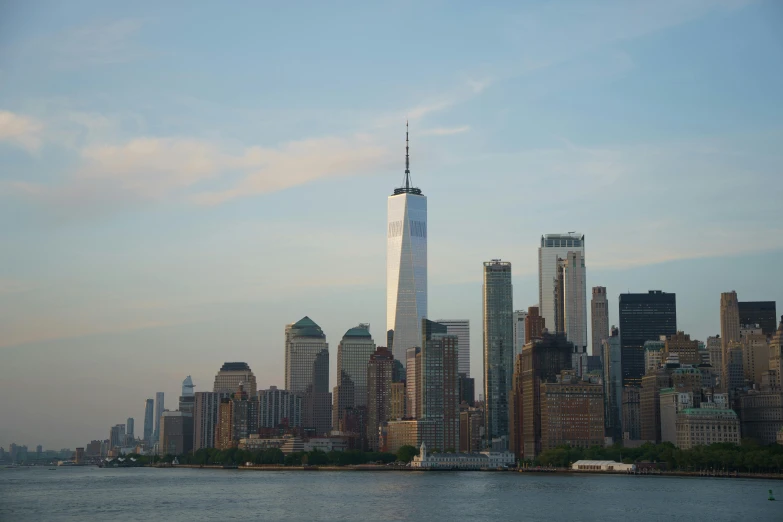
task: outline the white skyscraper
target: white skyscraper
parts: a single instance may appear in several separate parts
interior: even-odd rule
[[[387,330],[393,330],[392,351],[394,358],[399,361],[406,361],[406,352],[408,348],[421,345],[421,320],[427,316],[427,200],[420,189],[411,186],[408,147],[408,135],[406,126],[406,164],[404,186],[394,189],[393,195],[388,197],[387,252]]]
[[[580,252],[583,260],[585,256],[584,235],[570,232],[566,234],[549,234],[542,236],[539,251],[539,299],[540,315],[544,317],[546,326],[550,331],[554,331],[558,323],[555,297],[556,285],[558,277],[558,259],[565,259],[570,251]],[[586,311],[586,296],[582,308]]]
[[[441,319],[434,321],[447,327],[447,334],[456,336],[458,339],[458,373],[467,375],[465,376],[470,378],[470,333],[469,320],[456,320]]]
[[[588,339],[587,330],[586,281],[584,255],[578,251],[570,251],[563,259],[562,267],[563,271],[564,328],[568,341],[572,342],[580,353],[586,353]]]
[[[523,346],[525,345],[525,323],[528,316],[528,312],[523,310],[518,310],[513,312],[514,338],[514,359],[516,362],[516,356],[521,354]]]

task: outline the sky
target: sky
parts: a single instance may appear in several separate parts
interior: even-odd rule
[[[108,437],[109,427],[133,416],[141,434],[145,400],[164,390],[167,407],[175,410],[182,380],[191,374],[197,390],[208,391],[223,361],[246,361],[262,387],[283,385],[284,326],[307,315],[321,325],[329,341],[333,384],[338,341],[349,327],[368,321],[377,344],[385,344],[385,255],[386,199],[403,180],[405,121],[410,122],[412,180],[429,199],[429,317],[471,320],[471,373],[482,388],[481,262],[499,257],[512,262],[515,310],[538,302],[537,250],[541,234],[577,231],[586,234],[587,286],[607,286],[611,324],[617,324],[618,294],[659,289],[677,294],[678,328],[700,340],[719,332],[719,293],[736,289],[741,300],[776,300],[783,311],[781,194],[783,190],[783,4],[776,1],[727,0],[520,2],[229,2],[0,1],[0,447],[13,442],[57,450]]]

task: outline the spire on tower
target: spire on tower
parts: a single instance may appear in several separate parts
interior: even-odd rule
[[[405,180],[405,188],[408,189],[410,188],[410,179],[409,158],[409,135],[408,128],[409,130],[408,120],[406,120],[406,157]]]

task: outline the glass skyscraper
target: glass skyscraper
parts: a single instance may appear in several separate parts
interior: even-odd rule
[[[509,404],[508,400],[513,378],[514,338],[511,268],[511,263],[498,260],[484,262],[483,305],[483,350],[484,362],[485,426],[487,439],[509,435]]]
[[[623,382],[623,386],[641,386],[641,378],[645,374],[644,345],[646,341],[659,340],[661,335],[672,335],[677,333],[676,318],[676,297],[674,293],[666,293],[659,290],[652,290],[647,293],[628,293],[620,294],[619,303],[619,312]]]
[[[164,408],[164,392],[156,392],[155,418],[154,423],[154,431],[153,438],[155,442],[159,442],[160,430],[160,426],[161,418]]]
[[[421,341],[421,320],[427,316],[427,200],[420,189],[411,186],[409,163],[407,130],[406,133],[406,166],[403,186],[395,189],[388,199],[387,210],[388,221],[387,226],[387,329],[390,333],[392,354],[396,360],[405,361],[407,349],[419,345]]]
[[[154,399],[147,399],[145,405],[144,428],[143,436],[145,441],[150,442],[152,441],[154,430]]]

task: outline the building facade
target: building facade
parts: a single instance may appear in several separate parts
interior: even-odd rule
[[[149,444],[152,440],[154,431],[154,399],[146,399],[145,405],[144,428],[144,434],[143,432],[144,441]]]
[[[539,300],[540,314],[550,329],[554,329],[556,324],[556,309],[555,294],[558,275],[558,259],[565,259],[569,252],[578,252],[584,260],[585,254],[585,239],[584,235],[573,233],[565,234],[547,234],[541,237],[540,246],[538,251],[539,271]],[[586,301],[583,306],[586,310]]]
[[[514,358],[521,353],[522,349],[526,343],[525,336],[526,331],[525,326],[526,320],[528,316],[528,312],[523,310],[517,310],[513,312],[513,324],[514,354]]]
[[[155,442],[159,442],[160,438],[160,427],[161,417],[164,410],[164,392],[156,392],[155,417],[153,438]]]
[[[762,444],[776,444],[777,433],[783,428],[783,393],[779,390],[751,391],[739,397],[739,413],[743,438],[751,438]]]
[[[259,390],[257,393],[259,405],[259,410],[258,421],[259,427],[265,428],[286,427],[298,427],[302,426],[302,398],[295,394],[286,390],[281,390],[272,385],[268,390]]]
[[[218,410],[221,399],[226,399],[230,397],[231,392],[225,391],[223,392],[195,392],[195,398],[193,418],[194,426],[193,444],[195,450],[206,448],[212,448],[216,447],[215,431],[218,421]]]
[[[546,325],[545,319],[540,314],[540,310],[538,306],[528,307],[528,314],[525,323],[525,344],[529,343],[531,340],[541,338]],[[521,354],[521,347],[520,352]]]
[[[557,382],[541,383],[541,447],[543,451],[563,445],[586,448],[593,446],[602,446],[604,441],[604,402],[602,385],[582,381],[573,370],[563,370],[559,376]]]
[[[407,417],[415,419],[420,418],[421,414],[421,347],[411,347],[406,352],[406,399]]]
[[[585,262],[583,253],[577,250],[568,252],[562,259],[560,264],[562,281],[562,295],[563,331],[568,339],[574,346],[574,356],[572,364],[573,369],[580,375],[585,371],[585,357],[587,352],[588,334],[586,287],[586,273]]]
[[[775,301],[748,301],[744,302],[738,302],[738,307],[739,321],[741,325],[759,325],[762,331],[765,336],[770,336],[774,334],[776,330],[776,322],[777,318]]]
[[[397,453],[402,446],[407,446],[420,447],[423,442],[434,448],[437,429],[435,421],[416,419],[410,420],[390,421],[387,425],[386,451],[393,453]]]
[[[376,345],[369,331],[369,324],[362,323],[346,332],[338,346],[337,363],[337,376],[338,382],[333,391],[332,426],[338,426],[345,410],[349,408],[366,406],[367,396],[367,365],[371,356],[375,351]]]
[[[257,390],[255,377],[249,366],[244,362],[225,362],[216,375],[213,387],[213,392],[222,393],[228,392],[232,393],[236,391],[239,384],[242,383],[246,392],[254,396]]]
[[[736,291],[721,293],[720,300],[720,324],[721,332],[720,334],[722,350],[722,362],[723,362],[721,383],[726,391],[733,390],[738,383],[736,381],[732,382],[730,371],[731,362],[729,356],[729,351],[732,343],[739,343],[740,339],[740,327],[738,301]]]
[[[650,340],[658,340],[663,335],[669,336],[677,332],[676,307],[676,297],[674,293],[667,293],[657,290],[652,290],[647,293],[634,294],[630,293],[620,294],[619,303],[619,311],[622,351],[623,369],[623,385],[641,385],[641,377],[645,374],[644,343]]]
[[[484,415],[482,410],[478,408],[470,408],[460,411],[460,425],[459,452],[478,452],[482,448]]]
[[[734,410],[711,408],[689,408],[682,411],[677,417],[677,445],[680,449],[687,450],[699,445],[708,445],[716,443],[727,443],[740,444],[740,422]]]
[[[619,441],[623,438],[622,415],[622,400],[623,394],[622,375],[622,353],[619,330],[613,327],[609,337],[601,341],[603,348],[602,358],[603,364],[603,380],[605,433],[615,441]]]
[[[777,330],[771,338],[769,344],[770,357],[769,364],[770,377],[772,381],[771,385],[781,390],[781,376],[783,376],[783,316],[782,316]]]
[[[380,347],[371,355],[365,370],[366,376],[366,397],[365,402],[367,409],[367,423],[366,427],[367,433],[366,437],[370,451],[376,451],[380,450],[379,435],[381,426],[391,418],[391,396],[392,374],[394,360],[391,351],[384,347]]]
[[[164,411],[162,415],[161,434],[161,439],[159,445],[159,454],[182,455],[193,451],[193,418],[192,414],[179,411]]]
[[[406,400],[405,381],[400,382],[392,382],[390,390],[391,390],[390,407],[390,413],[389,418],[392,420],[398,420],[403,419],[406,415]]]
[[[708,337],[704,347],[708,353],[709,359],[709,363],[719,374],[722,370],[722,343],[719,335],[717,336],[712,336]]]
[[[653,441],[656,443],[661,443],[660,410],[660,389],[671,387],[671,380],[669,375],[664,368],[646,374],[642,379],[640,394],[640,424],[641,440]]]
[[[470,329],[469,320],[465,319],[456,320],[450,319],[437,319],[436,323],[446,326],[448,334],[458,337],[459,354],[458,372],[470,378]]]
[[[645,374],[652,371],[655,371],[660,368],[665,359],[664,352],[666,344],[665,340],[651,340],[644,342]]]
[[[770,368],[770,349],[766,336],[758,325],[743,325],[740,330],[740,340],[743,358],[743,372],[744,378],[747,382],[760,385],[762,381],[762,374],[766,373]]]
[[[483,349],[484,371],[485,428],[487,440],[508,435],[508,395],[510,391],[513,372],[513,356],[514,350],[511,263],[497,260],[484,263],[483,304]]]
[[[592,340],[591,355],[596,356],[601,354],[603,340],[608,338],[610,333],[609,326],[608,301],[605,287],[599,286],[592,288],[591,310]]]
[[[641,420],[640,397],[640,387],[632,386],[626,386],[623,388],[622,409],[623,440],[641,440]]]
[[[676,332],[676,333],[666,337],[664,344],[664,359],[670,355],[675,354],[678,356],[680,364],[697,365],[701,364],[701,356],[699,352],[699,342],[696,340],[691,340],[689,335],[681,331]]]
[[[454,335],[450,335],[444,325],[424,319],[422,324],[421,379],[421,411],[423,419],[435,421],[437,428],[436,439],[433,447],[442,450],[456,450],[459,446],[459,378],[458,369],[459,351],[458,338]]]
[[[421,338],[421,320],[427,316],[427,199],[420,189],[412,186],[410,174],[408,148],[408,136],[406,128],[406,165],[403,185],[394,190],[387,203],[387,255],[386,262],[387,330],[393,331],[391,350],[396,360],[405,361],[407,349],[418,345]]]
[[[319,436],[330,432],[332,421],[332,397],[329,391],[329,353],[325,335],[319,325],[306,316],[295,323],[287,325],[285,329],[285,368],[286,390],[302,396],[302,424],[304,428],[314,429]]]

